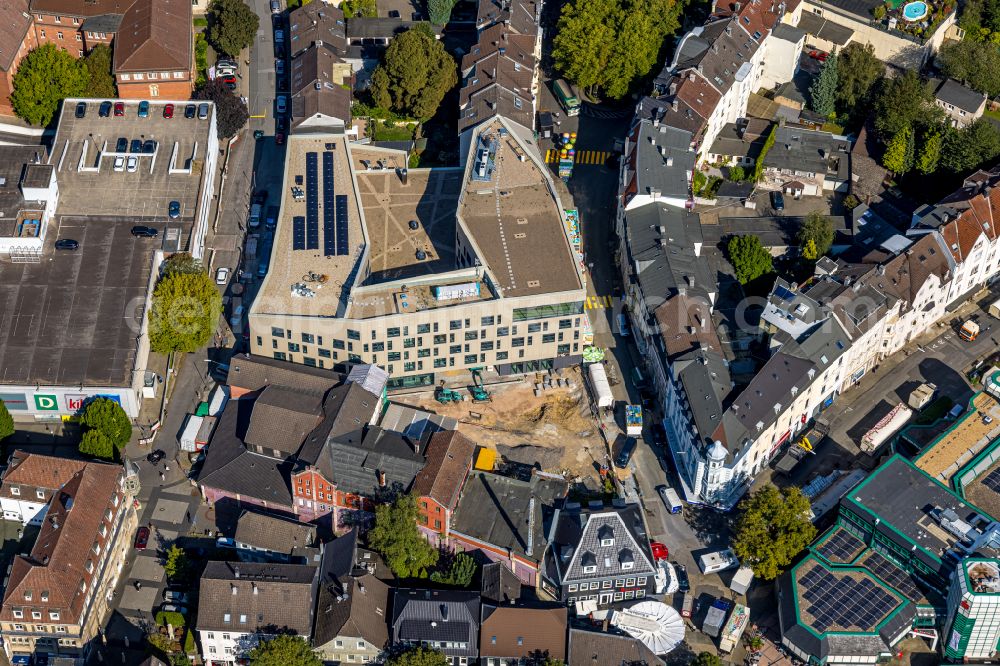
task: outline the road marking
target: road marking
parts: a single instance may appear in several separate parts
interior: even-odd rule
[[[266,118],[266,114],[261,114],[259,115],[250,115],[249,118],[257,119],[261,119]]]
[[[611,308],[613,305],[611,296],[588,296],[585,303],[585,309],[589,310],[594,309],[600,309]]]
[[[611,153],[609,151],[577,150],[574,156],[574,163],[580,165],[601,165],[607,160]],[[545,161],[550,164],[559,162],[560,151],[556,149],[548,149],[546,152]]]

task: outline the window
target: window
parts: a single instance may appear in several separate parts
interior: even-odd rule
[[[637,585],[640,586],[645,586],[647,583],[647,578],[645,577],[639,577],[637,580]]]
[[[13,612],[13,617],[18,619],[22,619],[23,617],[23,610],[21,609],[14,609]]]
[[[286,354],[283,352],[274,352],[273,357],[277,360],[285,361],[286,359]]]
[[[478,331],[473,330],[465,332],[465,341],[478,340]]]
[[[570,350],[570,344],[560,344],[557,348],[557,354],[563,355],[565,354],[569,354]]]
[[[524,347],[524,338],[522,337],[511,338],[511,347]]]
[[[501,326],[502,327],[497,327],[496,332],[496,337],[504,337],[509,335],[509,327]]]
[[[431,356],[431,350],[427,348],[419,349],[418,348],[417,355],[418,358],[426,358]]]
[[[77,42],[82,42],[82,36],[78,33],[76,33],[75,37]],[[964,116],[964,111],[963,114]]]
[[[416,346],[416,340],[413,338],[405,338],[403,342],[404,349],[408,348],[412,348]]]
[[[462,345],[451,345],[449,348],[449,353],[452,354],[458,354],[462,353]]]
[[[555,333],[546,333],[548,334],[543,334],[542,339],[542,343],[551,343],[555,342]]]
[[[508,352],[504,351],[499,351],[496,355],[496,359],[497,361],[506,360],[508,359]]]
[[[462,320],[451,320],[449,324],[449,330],[460,330],[462,327]]]
[[[404,372],[412,372],[416,370],[416,366],[415,362],[409,361],[411,362],[404,362]]]
[[[568,586],[568,591],[572,593],[572,592],[576,592],[578,588],[576,584],[572,584]]]
[[[628,578],[626,581],[626,587],[634,587],[635,585],[635,578]]]
[[[430,324],[417,324],[417,334],[421,334],[430,333]]]
[[[60,619],[60,615],[59,612],[54,611],[50,611],[49,615],[50,619],[54,621],[58,621]]]
[[[289,342],[287,343],[288,347],[288,351],[291,352],[295,353],[300,352],[301,348],[299,344],[297,343]]]
[[[495,316],[483,316],[481,319],[481,326],[483,327],[490,326],[494,325],[495,320]]]
[[[439,335],[434,335],[433,339],[433,343],[437,345],[438,344],[445,344],[447,341],[447,334],[437,334]]]
[[[348,340],[360,340],[360,333],[355,330],[347,329],[347,336]]]
[[[480,351],[490,351],[494,349],[494,341],[484,341],[480,343]]]
[[[597,568],[596,565],[591,565],[589,566],[585,566],[583,567],[584,573],[595,573]]]
[[[11,486],[10,491],[12,495],[19,496],[20,494],[20,489],[17,487],[12,487]]]
[[[559,329],[567,329],[572,328],[572,319],[561,319],[558,323]]]
[[[541,331],[541,323],[533,323],[528,325],[527,330],[528,333],[536,333]]]
[[[331,354],[330,350],[324,349],[319,349],[318,352],[319,357],[324,358],[331,358]]]
[[[301,333],[302,343],[311,344],[315,343],[315,335],[306,333]]]
[[[226,623],[230,623],[231,621],[231,616],[229,613],[225,613],[223,617],[223,622]],[[229,634],[223,634],[223,638],[228,641],[229,635]]]
[[[240,623],[242,624],[246,624],[247,622],[247,615],[243,614],[241,614],[240,617]]]
[[[621,566],[623,570],[630,570],[634,568],[634,562],[623,562],[622,561]]]
[[[513,317],[514,321],[521,321],[569,315],[574,315],[583,314],[584,310],[584,301],[575,302],[553,305],[524,308],[518,308],[513,311]]]
[[[312,358],[308,357],[303,357],[303,364],[307,366],[314,367],[316,367],[316,360]]]
[[[41,618],[41,612],[37,611],[32,611],[31,615],[33,620],[40,620]]]
[[[435,358],[433,364],[433,368],[440,368],[447,367],[447,358]]]
[[[382,342],[372,342],[371,345],[371,352],[380,352],[385,351],[385,344]]]
[[[602,588],[606,589],[610,589],[612,581],[610,580],[605,580],[603,581],[602,582]]]
[[[478,358],[476,354],[469,354],[464,356],[464,364],[473,364],[477,363]]]

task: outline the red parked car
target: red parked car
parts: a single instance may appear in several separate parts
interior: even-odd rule
[[[149,527],[143,526],[138,528],[134,544],[136,550],[144,550],[147,546],[150,532]]]
[[[275,141],[276,145],[283,145],[285,142],[285,137],[284,133],[278,131],[275,135]]]
[[[167,119],[172,119],[174,112],[174,104],[166,104],[163,111],[163,117]]]
[[[114,106],[114,117],[121,117],[125,115],[125,105],[121,102],[117,102]]]
[[[809,54],[810,57],[821,62],[825,62],[828,58],[828,54],[826,52],[818,51],[809,51]]]
[[[665,560],[669,559],[669,550],[664,544],[655,541],[651,541],[650,544],[654,560]]]

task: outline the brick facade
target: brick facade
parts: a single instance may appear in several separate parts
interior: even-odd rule
[[[38,43],[36,39],[36,34],[33,28],[29,28],[17,52],[9,69],[5,70],[0,70],[0,113],[5,114],[13,114],[13,110],[9,97],[13,89],[13,79],[21,62],[28,52],[37,47]]]
[[[193,88],[190,72],[186,72],[184,79],[164,79],[159,76],[155,79],[149,79],[144,75],[144,79],[139,81],[131,80],[132,76],[125,74],[118,74],[116,78],[119,98],[145,100],[160,98],[171,100],[179,100],[188,99],[191,95]],[[125,81],[124,76],[129,76],[130,80]],[[173,73],[163,73],[163,75],[173,75]]]

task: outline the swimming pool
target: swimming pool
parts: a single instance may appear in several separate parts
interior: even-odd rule
[[[927,3],[921,0],[907,3],[903,8],[902,13],[904,20],[911,22],[915,22],[923,19],[928,15],[929,11]]]

